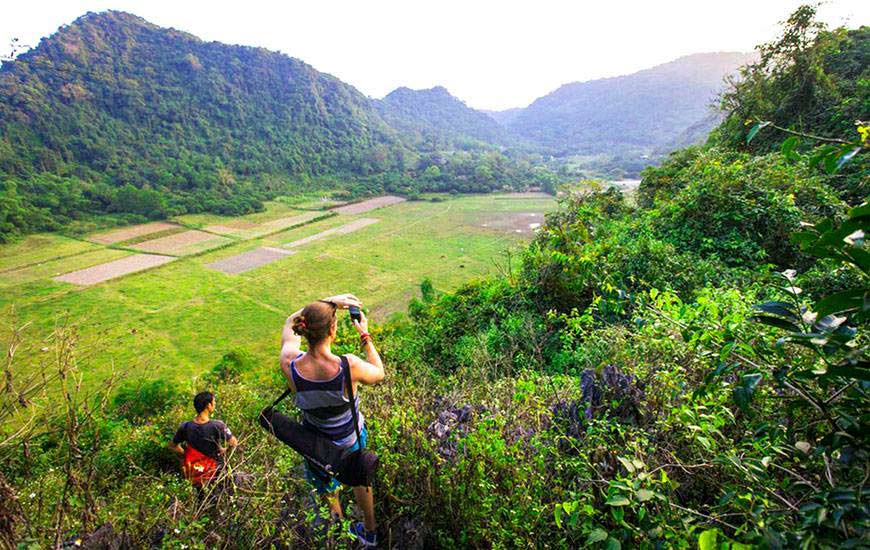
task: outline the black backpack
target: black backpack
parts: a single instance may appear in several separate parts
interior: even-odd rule
[[[339,447],[330,439],[311,428],[289,418],[275,409],[277,405],[293,392],[288,388],[282,395],[260,413],[259,422],[264,429],[307,459],[313,470],[322,478],[335,478],[345,485],[354,486],[371,486],[379,463],[377,456],[367,449],[359,448],[346,456],[345,450]],[[358,442],[361,448],[361,438],[359,430],[358,414],[355,402],[350,368],[346,356],[341,356],[341,368],[344,372],[349,400],[349,405]]]

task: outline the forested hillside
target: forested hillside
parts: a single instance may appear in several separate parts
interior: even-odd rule
[[[220,199],[230,186],[235,196],[246,194],[231,183],[233,176],[249,178],[265,174],[311,176],[345,171],[362,175],[383,172],[397,165],[400,148],[393,132],[380,119],[368,100],[353,88],[297,60],[266,50],[204,42],[184,33],[152,25],[137,17],[116,11],[83,16],[14,61],[4,65],[0,77],[0,121],[3,138],[0,142],[0,171],[6,174],[30,177],[47,174],[115,185],[131,185],[138,189],[171,190],[174,205]],[[257,182],[258,187],[267,188],[268,182]],[[99,185],[91,192],[101,194]]]
[[[494,116],[520,138],[545,148],[556,157],[575,157],[589,169],[604,173],[617,169],[635,177],[641,168],[654,163],[657,158],[681,146],[702,142],[719,120],[715,113],[718,94],[725,88],[724,78],[754,58],[753,54],[733,53],[710,53],[686,56],[665,64],[625,76],[566,84],[522,109],[508,111]]]
[[[374,102],[352,87],[296,59],[263,49],[205,42],[183,32],[157,27],[138,17],[119,11],[84,15],[0,69],[0,241],[20,232],[61,228],[76,219],[104,213],[152,218],[202,211],[237,214],[258,210],[262,199],[313,188],[342,189],[356,194],[434,190],[486,191],[497,187],[520,188],[541,183],[527,161],[498,154],[483,158],[468,154],[437,165],[437,177],[418,178],[434,161],[419,158],[417,148],[429,154],[468,131],[474,139],[495,139],[501,131],[496,124],[453,99],[441,127],[448,128],[463,116],[474,120],[470,125],[462,123],[438,143],[424,143],[413,120],[397,116],[395,129],[383,119]],[[475,135],[474,125],[486,130]]]
[[[412,90],[408,88],[397,88],[377,103],[378,107],[385,119],[392,126],[411,136],[422,146],[435,150],[454,148],[464,148],[503,146],[514,144],[519,140],[511,137],[508,131],[485,113],[469,108],[460,100],[452,95],[444,88],[440,86],[425,90]]]
[[[758,152],[764,152],[781,149],[791,158],[820,142],[827,146],[815,162],[828,158],[828,169],[834,168],[837,150],[847,153],[856,150],[841,136],[854,135],[855,129],[870,118],[870,26],[824,32],[820,23],[813,21],[810,9],[795,11],[788,23],[799,30],[777,42],[761,47],[759,60],[742,68],[736,84],[723,96],[722,107],[727,116],[724,122],[711,136],[711,143]],[[867,157],[859,157],[856,162],[849,162],[831,184],[846,198],[854,203],[865,199],[870,191]],[[762,121],[764,126],[779,129],[754,135],[753,121]]]

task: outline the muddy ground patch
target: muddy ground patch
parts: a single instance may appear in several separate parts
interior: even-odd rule
[[[532,235],[544,222],[544,214],[541,212],[490,212],[488,213],[481,213],[479,217],[472,222],[474,226],[492,232],[517,234]]]

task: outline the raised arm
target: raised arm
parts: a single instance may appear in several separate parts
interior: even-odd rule
[[[290,368],[291,361],[301,353],[301,336],[293,331],[292,326],[294,318],[301,314],[302,308],[287,317],[282,332],[280,359],[280,367],[288,382],[289,388],[295,391],[295,388]]]
[[[379,354],[376,349],[368,332],[368,325],[366,316],[361,312],[361,321],[354,321],[354,326],[360,334],[366,356],[366,361],[352,355],[351,368],[351,374],[354,381],[366,385],[373,385],[382,381],[385,377],[385,372],[383,364]]]
[[[301,314],[302,309],[300,309],[290,315],[286,320],[282,331],[280,360],[282,367],[290,362],[300,352],[302,339],[301,336],[294,332],[292,328],[293,320]]]

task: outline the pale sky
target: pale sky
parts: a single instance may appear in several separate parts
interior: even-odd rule
[[[3,52],[13,36],[30,46],[86,12],[113,9],[131,12],[159,25],[183,30],[206,40],[263,47],[296,57],[357,87],[364,94],[379,98],[398,86],[426,88],[441,84],[473,108],[496,109],[523,106],[565,83],[626,74],[693,53],[716,51],[747,51],[775,36],[777,24],[802,2],[789,0],[591,0],[558,1],[552,0],[442,0],[427,2],[411,0],[316,0],[272,2],[253,0],[170,1],[162,0],[19,0],[5,5],[0,18],[0,46]],[[831,26],[870,24],[870,0],[831,0],[820,7],[821,18]]]

